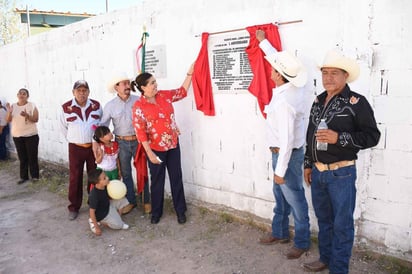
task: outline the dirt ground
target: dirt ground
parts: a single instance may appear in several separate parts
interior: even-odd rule
[[[116,231],[104,228],[102,236],[97,237],[89,231],[87,210],[85,202],[77,220],[69,221],[67,217],[67,170],[50,164],[41,163],[41,181],[34,183],[16,184],[18,177],[18,161],[13,160],[0,163],[0,273],[8,274],[19,273],[228,273],[271,273],[288,274],[305,273],[301,264],[319,258],[315,241],[308,253],[297,260],[287,260],[283,255],[292,243],[267,246],[259,245],[256,240],[269,229],[270,220],[263,220],[225,209],[196,202],[189,203],[187,212],[188,222],[179,226],[169,200],[163,217],[157,225],[150,224],[150,216],[144,215],[141,208],[137,208],[123,218],[130,226],[130,230]],[[355,252],[351,259],[350,274],[373,273],[412,273],[411,269],[400,265],[393,260],[374,256],[369,252]]]

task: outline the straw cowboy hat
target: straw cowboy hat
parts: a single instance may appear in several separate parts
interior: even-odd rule
[[[108,91],[116,94],[115,85],[122,81],[129,80],[130,80],[126,73],[122,72],[117,72],[119,73],[115,73],[114,75],[108,83],[107,86]]]
[[[349,74],[347,81],[349,83],[355,81],[358,77],[360,73],[360,69],[359,66],[356,61],[347,57],[346,57],[341,53],[335,50],[330,50],[326,55],[324,59],[323,63],[320,67],[320,69],[325,68],[337,68],[341,69],[345,71]]]
[[[302,63],[293,55],[287,51],[282,51],[275,54],[269,55],[264,57],[271,65],[271,66],[296,87],[301,87],[305,85],[307,81],[307,72]]]

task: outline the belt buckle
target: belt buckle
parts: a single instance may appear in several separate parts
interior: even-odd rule
[[[328,170],[336,170],[340,168],[340,164],[339,166],[338,162],[335,163],[327,164]]]
[[[326,170],[330,170],[329,165],[330,164],[325,164],[321,162],[315,162],[315,165],[317,169],[321,172],[328,171]]]
[[[137,137],[134,135],[131,135],[127,136],[117,136],[119,140],[129,141],[133,141],[137,140]]]

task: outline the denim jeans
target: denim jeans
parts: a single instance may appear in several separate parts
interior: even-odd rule
[[[7,160],[8,158],[8,152],[6,144],[7,140],[7,137],[9,133],[9,127],[7,124],[3,129],[2,134],[0,134],[0,160]]]
[[[318,240],[320,260],[329,266],[330,273],[348,273],[350,260],[354,238],[354,222],[353,215],[355,207],[356,197],[356,189],[355,185],[356,177],[356,166],[354,165],[330,171],[319,172],[316,167],[313,168],[311,177],[312,181],[311,187],[312,191],[312,202],[318,222],[319,229]]]
[[[126,186],[127,190],[126,197],[130,204],[137,205],[136,197],[136,193],[133,179],[132,170],[132,162],[134,159],[136,153],[138,142],[136,141],[129,141],[116,139],[119,145],[119,157],[121,173],[122,179]],[[146,182],[143,192],[143,203],[149,203],[150,201],[149,185]]]
[[[294,227],[295,231],[294,242],[295,247],[302,249],[308,249],[310,246],[310,229],[308,213],[308,207],[303,186],[303,165],[304,155],[303,148],[301,148],[292,152],[286,173],[284,177],[286,183],[279,185],[274,183],[273,190],[276,204],[274,208],[274,216],[272,222],[272,236],[281,239],[289,238],[289,215],[292,211],[294,219]],[[273,170],[275,170],[278,158],[278,153],[272,153],[272,162]]]

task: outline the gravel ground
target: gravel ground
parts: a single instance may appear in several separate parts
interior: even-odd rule
[[[17,273],[237,273],[305,273],[301,264],[318,258],[317,244],[314,242],[310,251],[297,260],[287,260],[284,255],[292,243],[267,246],[258,245],[257,239],[269,230],[270,220],[263,220],[253,216],[198,202],[190,202],[187,213],[188,221],[184,226],[178,224],[169,199],[167,203],[164,215],[158,225],[150,225],[150,218],[139,206],[123,218],[130,226],[129,230],[116,231],[104,228],[102,236],[98,237],[91,233],[88,226],[88,213],[85,203],[77,219],[71,222],[67,218],[67,169],[47,163],[41,163],[41,180],[35,183],[31,182],[17,186],[18,174],[18,161],[11,160],[0,164],[0,273],[8,274]],[[350,273],[356,274],[373,273],[412,273],[407,263],[390,258],[376,255],[370,252],[355,250],[351,260]]]

